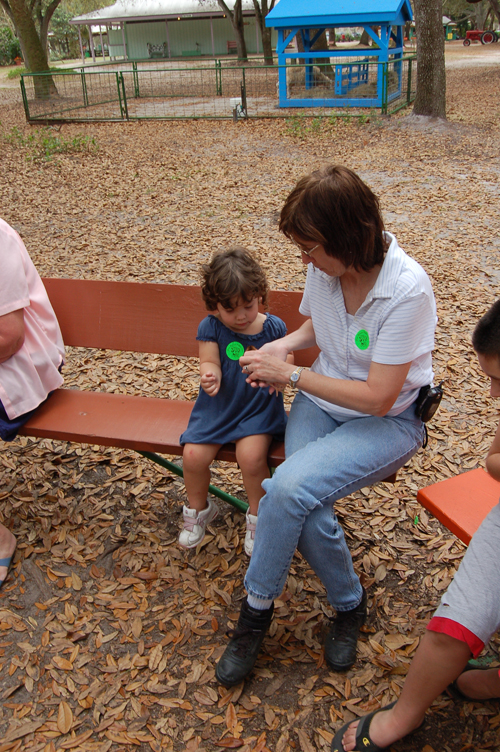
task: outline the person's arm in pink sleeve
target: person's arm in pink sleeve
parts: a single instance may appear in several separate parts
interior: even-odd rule
[[[0,317],[0,364],[7,360],[20,350],[24,342],[25,335],[24,318],[24,309],[21,308],[4,315]]]

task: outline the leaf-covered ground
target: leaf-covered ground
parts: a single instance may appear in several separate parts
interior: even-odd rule
[[[323,663],[321,641],[331,613],[322,586],[301,558],[296,557],[256,670],[246,685],[227,691],[214,682],[214,667],[239,611],[245,567],[243,516],[225,505],[199,550],[185,553],[176,544],[184,495],[182,482],[139,457],[116,449],[23,439],[0,446],[0,517],[19,539],[14,569],[0,596],[0,750],[105,752],[239,749],[243,752],[328,751],[334,730],[344,722],[396,697],[425,625],[463,555],[464,546],[416,504],[418,488],[482,464],[498,417],[469,343],[474,322],[500,294],[500,164],[498,160],[500,67],[488,66],[448,69],[449,125],[428,124],[405,117],[357,122],[169,122],[64,126],[49,133],[67,146],[49,159],[37,157],[43,137],[24,123],[22,105],[0,92],[2,190],[0,215],[21,233],[42,275],[196,284],[199,264],[215,250],[237,243],[251,247],[267,270],[273,287],[300,290],[303,280],[300,261],[277,230],[277,214],[298,177],[330,160],[356,169],[380,196],[387,226],[432,276],[439,316],[435,362],[436,379],[445,379],[446,396],[430,428],[430,441],[392,485],[382,484],[345,498],[338,506],[357,568],[369,591],[370,613],[354,668],[346,674],[334,674]],[[67,386],[192,399],[197,391],[196,361],[73,349],[64,370]],[[408,752],[499,750],[500,709],[497,703],[455,703],[444,695],[433,706],[420,730],[393,748]],[[244,496],[238,469],[222,463],[214,468],[214,480],[231,492]],[[95,138],[99,149],[78,151],[81,135]],[[498,656],[498,636],[485,653]],[[22,137],[12,138],[14,126]]]

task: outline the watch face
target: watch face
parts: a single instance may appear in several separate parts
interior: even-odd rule
[[[290,377],[290,380],[295,383],[296,382],[298,381],[300,373],[293,372]]]

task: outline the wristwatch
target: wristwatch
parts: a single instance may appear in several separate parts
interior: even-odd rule
[[[289,385],[293,388],[297,388],[297,385],[301,375],[301,373],[304,369],[304,367],[297,367],[291,374],[289,380]]]

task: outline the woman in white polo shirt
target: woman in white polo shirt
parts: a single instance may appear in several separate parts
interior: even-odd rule
[[[288,198],[281,213],[280,230],[295,244],[308,268],[304,296],[299,310],[309,318],[299,330],[242,357],[240,362],[249,382],[257,388],[289,383],[299,389],[292,406],[285,438],[286,460],[263,485],[265,493],[260,503],[254,549],[245,580],[246,593],[237,628],[217,666],[216,677],[226,687],[239,683],[251,670],[272,617],[273,601],[282,592],[296,547],[302,553],[326,588],[327,599],[337,612],[324,645],[326,662],[335,670],[346,671],[355,661],[358,634],[367,614],[366,595],[353,568],[352,560],[333,507],[336,500],[383,479],[405,464],[423,443],[424,427],[414,408],[420,388],[432,383],[432,354],[437,317],[433,291],[426,272],[400,248],[394,236],[385,232],[377,197],[357,175],[345,167],[330,165],[301,179]],[[288,353],[317,344],[322,351],[310,370],[297,368],[285,362]]]
[[[33,414],[36,408],[47,398],[48,394],[62,384],[63,380],[59,370],[64,358],[64,347],[58,323],[42,282],[19,235],[4,221],[0,219],[0,438],[5,441],[12,441],[20,428]],[[15,548],[15,536],[0,523],[0,589],[5,581]]]

